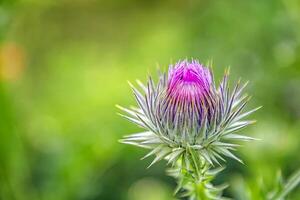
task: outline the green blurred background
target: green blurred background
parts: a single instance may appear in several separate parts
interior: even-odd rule
[[[117,140],[126,134],[140,131],[140,129],[116,115],[115,104],[134,105],[134,100],[126,80],[133,81],[137,78],[146,80],[146,74],[155,74],[157,65],[165,69],[169,64],[185,58],[196,58],[205,63],[209,60],[213,60],[216,79],[220,79],[225,68],[231,66],[231,79],[236,80],[240,77],[251,81],[247,91],[253,98],[248,108],[263,105],[262,109],[252,116],[258,120],[257,124],[245,130],[245,134],[260,138],[261,140],[244,145],[237,154],[247,163],[243,165],[228,159],[226,170],[215,182],[228,182],[231,186],[224,192],[227,196],[242,200],[251,194],[252,199],[259,199],[260,190],[272,188],[276,173],[281,169],[285,178],[300,167],[300,0],[229,0],[225,1],[217,0],[115,0],[107,1],[85,0],[2,0],[0,4],[0,200],[171,200],[175,181],[165,175],[166,162],[145,169],[152,159],[140,160],[146,151],[133,147],[119,144]],[[300,191],[298,187],[289,198],[295,200],[300,199]]]

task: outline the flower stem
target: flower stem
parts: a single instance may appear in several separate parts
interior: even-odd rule
[[[195,157],[191,149],[187,148],[187,150],[183,153],[181,157],[175,165],[168,171],[170,175],[176,178],[178,185],[175,193],[181,192],[181,197],[187,197],[191,200],[207,200],[216,199],[216,198],[220,199],[224,188],[224,186],[218,187],[213,186],[212,181],[215,177],[222,169],[217,169],[211,170],[211,166],[204,158],[200,157]]]

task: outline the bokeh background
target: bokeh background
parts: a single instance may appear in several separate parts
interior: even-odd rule
[[[141,130],[118,116],[115,104],[127,106],[135,104],[127,80],[133,81],[137,78],[145,81],[147,74],[156,74],[157,65],[164,69],[170,64],[185,58],[196,58],[205,63],[213,59],[215,76],[220,79],[225,68],[231,66],[231,79],[236,80],[240,77],[250,82],[247,92],[253,96],[248,108],[263,105],[262,109],[252,116],[259,122],[243,132],[247,135],[262,139],[245,145],[237,153],[247,163],[243,165],[228,159],[226,170],[217,178],[216,183],[226,182],[231,185],[225,192],[226,196],[241,200],[248,199],[260,199],[261,190],[272,189],[276,175],[281,170],[284,177],[289,177],[300,165],[300,0],[254,0],[248,1],[230,0],[226,1],[212,0],[112,0],[108,1],[86,0],[1,0],[0,7],[0,200],[171,200],[175,181],[165,175],[166,163],[157,164],[149,169],[145,169],[152,159],[140,160],[146,151],[133,147],[119,144],[118,139],[127,134]],[[296,200],[300,199],[300,191],[298,187],[288,199]]]

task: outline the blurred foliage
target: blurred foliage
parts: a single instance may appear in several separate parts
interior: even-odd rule
[[[172,192],[175,182],[164,174],[165,163],[159,164],[150,169],[144,170],[151,160],[138,161],[145,152],[133,147],[118,144],[117,140],[123,135],[140,130],[116,115],[115,104],[129,105],[134,103],[125,80],[145,79],[145,73],[156,73],[157,63],[163,68],[175,60],[193,57],[205,62],[212,58],[217,79],[221,77],[224,68],[230,66],[233,79],[242,78],[251,81],[247,91],[254,96],[251,106],[261,105],[265,106],[254,117],[260,122],[244,133],[261,139],[261,141],[251,143],[241,148],[240,155],[247,165],[242,165],[231,160],[226,163],[228,168],[215,182],[229,182],[232,186],[226,190],[226,195],[238,199],[245,199],[245,191],[259,191],[259,182],[263,181],[265,185],[271,186],[274,182],[276,172],[281,169],[285,178],[300,167],[300,131],[300,4],[298,0],[264,0],[242,1],[235,0],[223,1],[193,0],[160,1],[122,0],[105,1],[87,0],[64,0],[58,1],[42,0],[1,0],[0,5],[0,199],[6,200],[15,199],[33,200],[37,199],[52,200],[66,199],[145,200],[167,200],[172,198]],[[300,199],[299,187],[290,195],[290,199]],[[257,195],[252,199],[260,199]]]

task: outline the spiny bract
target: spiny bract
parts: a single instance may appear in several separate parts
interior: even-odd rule
[[[227,70],[218,88],[214,81],[211,69],[202,65],[196,60],[190,61],[186,60],[177,62],[174,66],[170,65],[167,73],[160,73],[158,81],[156,85],[150,76],[146,85],[137,80],[140,90],[130,84],[138,106],[129,109],[118,106],[122,111],[126,113],[121,115],[147,131],[126,136],[120,142],[130,144],[153,150],[145,156],[156,155],[156,157],[150,166],[161,159],[167,159],[169,163],[174,163],[180,158],[186,154],[187,158],[191,159],[196,156],[200,160],[205,159],[209,164],[219,163],[219,159],[224,161],[224,156],[230,157],[241,162],[243,162],[231,152],[238,146],[237,141],[245,141],[252,140],[253,138],[235,133],[255,121],[244,119],[259,108],[256,108],[247,112],[243,111],[250,98],[242,93],[247,83],[241,85],[239,80],[232,90],[229,89],[228,78],[228,72]]]

